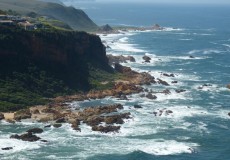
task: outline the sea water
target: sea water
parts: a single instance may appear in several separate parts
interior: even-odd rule
[[[88,125],[81,125],[81,132],[74,131],[68,123],[59,128],[48,128],[38,136],[49,141],[48,143],[38,142],[26,142],[8,138],[13,134],[23,133],[28,129],[35,127],[43,128],[46,124],[28,121],[24,121],[14,124],[10,124],[4,121],[0,122],[0,148],[13,146],[13,150],[6,151],[0,150],[0,159],[38,159],[72,159],[107,160],[164,160],[168,159],[173,160],[228,160],[230,156],[230,118],[228,114],[230,110],[230,90],[225,87],[230,83],[230,6],[198,6],[126,4],[121,5],[115,4],[111,5],[94,3],[70,3],[76,7],[80,6],[99,24],[109,23],[115,25],[147,26],[156,23],[168,28],[163,31],[128,31],[118,34],[100,35],[103,42],[112,48],[107,50],[107,54],[133,56],[137,61],[122,64],[131,67],[138,72],[147,72],[156,78],[160,78],[168,82],[171,86],[152,85],[143,87],[157,91],[169,89],[172,94],[166,95],[158,93],[156,101],[145,98],[141,98],[139,94],[130,95],[128,102],[109,97],[101,100],[78,102],[72,102],[70,107],[77,108],[105,104],[120,103],[124,105],[124,112],[131,112],[132,118],[125,121],[118,133],[105,134],[92,131]],[[166,108],[174,113],[168,115],[156,116],[152,113]],[[145,63],[142,58],[145,54],[151,58],[150,63]],[[166,77],[161,73],[173,73],[176,77]],[[186,89],[184,93],[176,93],[175,89]],[[134,109],[133,104],[139,104],[144,108]],[[171,81],[179,81],[175,84]]]

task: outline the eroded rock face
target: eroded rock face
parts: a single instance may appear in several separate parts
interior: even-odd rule
[[[132,71],[130,67],[123,66],[118,63],[115,63],[114,68],[117,72],[124,73],[130,73]]]
[[[3,120],[4,118],[4,114],[2,113],[0,113],[0,120]]]
[[[29,109],[24,109],[19,111],[18,111],[14,114],[14,118],[15,120],[20,121],[22,119],[26,119],[31,118],[31,115],[33,114],[31,114]]]
[[[15,139],[19,139],[20,140],[32,142],[40,140],[42,138],[35,136],[37,135],[33,135],[32,132],[30,132],[20,135],[15,134],[15,135],[10,136],[10,138]]]
[[[227,88],[230,89],[230,84],[229,85],[228,83]]]

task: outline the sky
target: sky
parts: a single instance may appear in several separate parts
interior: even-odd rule
[[[192,3],[201,4],[205,3],[210,4],[230,4],[230,0],[88,0],[88,1],[104,2],[108,2],[106,3],[113,2],[132,2],[147,3],[147,2],[150,3]],[[80,0],[83,1],[84,1],[84,0]],[[85,0],[86,2],[87,0]]]

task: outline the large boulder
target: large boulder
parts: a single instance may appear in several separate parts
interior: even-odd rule
[[[28,134],[30,132],[34,134],[42,133],[43,131],[43,129],[39,128],[35,128],[27,130]]]
[[[101,126],[93,126],[92,129],[94,131],[98,131],[104,133],[114,132],[118,132],[120,128],[120,126],[103,126],[99,125]]]
[[[119,124],[123,124],[124,122],[121,115],[115,115],[111,116],[108,116],[104,118],[106,124],[116,124],[114,123]]]
[[[158,83],[166,86],[170,86],[169,85],[167,82],[162,80],[158,78],[157,81],[158,79]]]
[[[10,138],[15,139],[19,139],[20,140],[32,142],[40,140],[42,138],[35,136],[37,135],[33,135],[32,132],[30,132],[20,135],[15,134],[15,135],[10,136]]]
[[[150,93],[149,92],[146,96],[148,99],[153,99],[151,100],[156,99],[157,99],[157,96],[153,95]]]
[[[0,113],[0,120],[3,120],[4,118],[4,114],[2,113]]]
[[[144,59],[146,63],[150,63],[151,58],[145,55],[146,56],[141,57],[143,58],[143,61]]]

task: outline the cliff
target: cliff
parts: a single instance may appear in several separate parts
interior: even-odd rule
[[[34,0],[5,0],[1,0],[0,3],[0,9],[3,10],[7,11],[8,10],[12,10],[16,12],[17,13],[24,15],[30,15],[31,13],[35,15],[42,16],[46,16],[57,20],[63,22],[69,26],[74,30],[85,31],[94,31],[98,29],[98,27],[85,13],[85,12],[79,9],[76,9],[72,7],[67,7],[61,4]]]
[[[106,56],[105,48],[101,42],[100,38],[95,35],[91,35],[83,32],[52,30],[29,31],[25,31],[19,28],[11,27],[6,27],[0,26],[0,110],[15,110],[30,105],[45,103],[46,101],[45,97],[54,97],[60,95],[69,94],[81,91],[87,91],[94,88],[99,81],[98,77],[103,79],[103,75],[113,75],[113,69],[108,64],[108,60]]]

